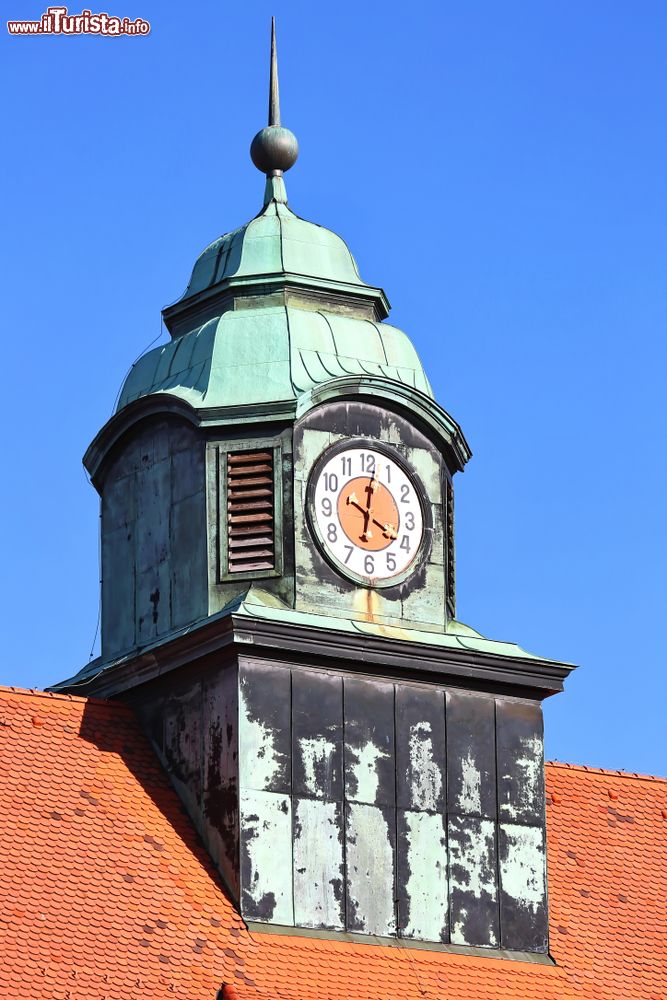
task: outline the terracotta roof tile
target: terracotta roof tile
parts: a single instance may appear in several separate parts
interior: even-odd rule
[[[667,994],[667,781],[562,764],[547,765],[550,918],[553,966],[337,940],[249,932],[227,899],[212,866],[131,711],[116,703],[0,688],[0,746],[3,762],[0,797],[0,996],[5,1000],[143,1000],[214,999],[224,983],[223,1000],[377,1000],[398,994],[407,1000],[439,998],[550,1000],[658,1000]]]

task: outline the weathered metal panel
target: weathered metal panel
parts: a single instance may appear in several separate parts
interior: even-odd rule
[[[170,566],[167,560],[163,560],[145,572],[135,574],[135,641],[137,645],[144,645],[170,629],[170,589],[171,575]],[[141,526],[137,525],[137,531],[142,531]]]
[[[101,501],[102,533],[107,534],[115,529],[133,524],[136,518],[136,477],[134,473],[118,478],[112,474],[106,479]]]
[[[203,492],[198,492],[173,505],[171,513],[171,623],[175,629],[207,614],[208,606],[206,533],[203,528],[205,524],[205,501]]]
[[[494,699],[482,696],[447,691],[447,749],[448,811],[455,814],[496,818],[495,713]]]
[[[137,475],[137,515],[135,541],[136,547],[136,643],[141,644],[160,635],[171,627],[170,598],[169,536],[171,485],[171,465],[168,459],[150,465]]]
[[[164,707],[164,754],[171,776],[184,787],[179,788],[179,793],[197,807],[201,805],[202,782],[201,778],[202,762],[201,705],[201,685],[197,682],[192,688],[180,694],[171,694]]]
[[[526,824],[542,825],[544,821],[543,721],[541,705],[533,703],[508,701],[504,699],[496,699],[498,787],[499,815],[501,820]]]
[[[344,841],[342,803],[294,798],[294,919],[297,926],[339,930],[344,929]]]
[[[452,944],[497,947],[499,938],[499,912],[497,890],[497,856],[495,834],[495,823],[491,820],[475,817],[450,816],[448,822],[449,871],[450,879],[450,936]]]
[[[358,803],[348,803],[346,807],[346,905],[348,930],[383,936],[391,936],[396,934],[395,893],[395,843],[396,811],[392,808],[384,808]]]
[[[446,786],[445,763],[445,713],[444,694],[442,690],[411,687],[407,685],[396,685],[396,783],[397,805],[402,808],[435,812],[444,810]]]
[[[239,676],[240,788],[289,793],[291,776],[290,671],[281,667],[247,661],[240,666]]]
[[[290,796],[279,793],[243,789],[240,796],[241,812],[240,834],[241,856],[241,909],[245,919],[288,925],[294,925],[294,914],[292,880],[292,813]]]
[[[350,801],[382,805],[395,805],[394,716],[394,689],[392,684],[346,677],[344,683],[345,751],[345,797]]]
[[[401,937],[430,941],[447,941],[449,936],[448,911],[447,840],[444,815],[419,811],[398,810],[398,864],[398,926]]]
[[[546,868],[544,831],[541,827],[510,824],[500,824],[499,840],[501,945],[508,949],[546,952],[548,948],[548,920],[546,886]]]
[[[217,671],[203,687],[202,710],[204,787],[203,792],[203,811],[204,835],[210,850],[235,898],[239,899],[239,795],[238,772],[238,685],[236,666],[231,666]]]
[[[172,454],[172,502],[176,504],[185,499],[204,491],[204,444],[192,433],[189,441],[183,449],[178,447],[184,443],[173,429],[170,443]],[[201,532],[205,521],[198,526]]]
[[[294,669],[292,676],[292,741],[293,765],[292,786],[293,794],[333,800],[341,799],[343,790],[342,771],[343,696],[342,679],[334,675]]]
[[[127,525],[102,535],[102,566],[103,570],[101,618],[102,622],[102,647],[105,655],[110,657],[133,647],[135,639],[135,623],[134,618],[135,598],[134,549],[134,525]]]

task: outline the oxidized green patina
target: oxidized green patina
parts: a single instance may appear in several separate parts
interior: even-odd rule
[[[130,371],[119,400],[118,409],[147,394],[165,392],[182,398],[196,408],[230,406],[298,399],[303,393],[331,380],[351,375],[368,375],[400,382],[432,398],[432,392],[417,353],[404,332],[375,318],[368,305],[376,301],[381,316],[382,293],[361,281],[354,258],[342,239],[329,230],[296,217],[282,200],[284,184],[270,184],[271,200],[253,221],[212,243],[196,261],[187,292],[165,315],[174,329],[172,341],[145,354]],[[321,308],[307,297],[319,292],[331,300]],[[198,325],[201,309],[217,314]],[[344,296],[345,307],[336,308]],[[195,324],[188,330],[190,314]]]

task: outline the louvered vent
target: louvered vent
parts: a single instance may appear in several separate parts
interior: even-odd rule
[[[229,453],[227,459],[227,521],[228,543],[228,572],[233,573],[273,569],[275,564],[274,501],[274,464],[273,451],[266,451]]]

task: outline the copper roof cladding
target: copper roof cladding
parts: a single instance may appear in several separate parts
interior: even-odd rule
[[[263,933],[246,928],[222,890],[216,874],[164,773],[130,710],[116,703],[0,688],[0,742],[4,766],[0,790],[0,850],[3,860],[0,882],[0,997],[4,1000],[83,1000],[215,998],[222,987],[225,1000],[263,1000],[275,996],[289,1000],[373,1000],[398,995],[409,1000],[446,997],[450,1000],[496,1000],[519,996],[526,1000],[658,1000],[665,995],[667,953],[667,780],[558,764],[546,765],[552,965],[496,957],[338,939]]]

